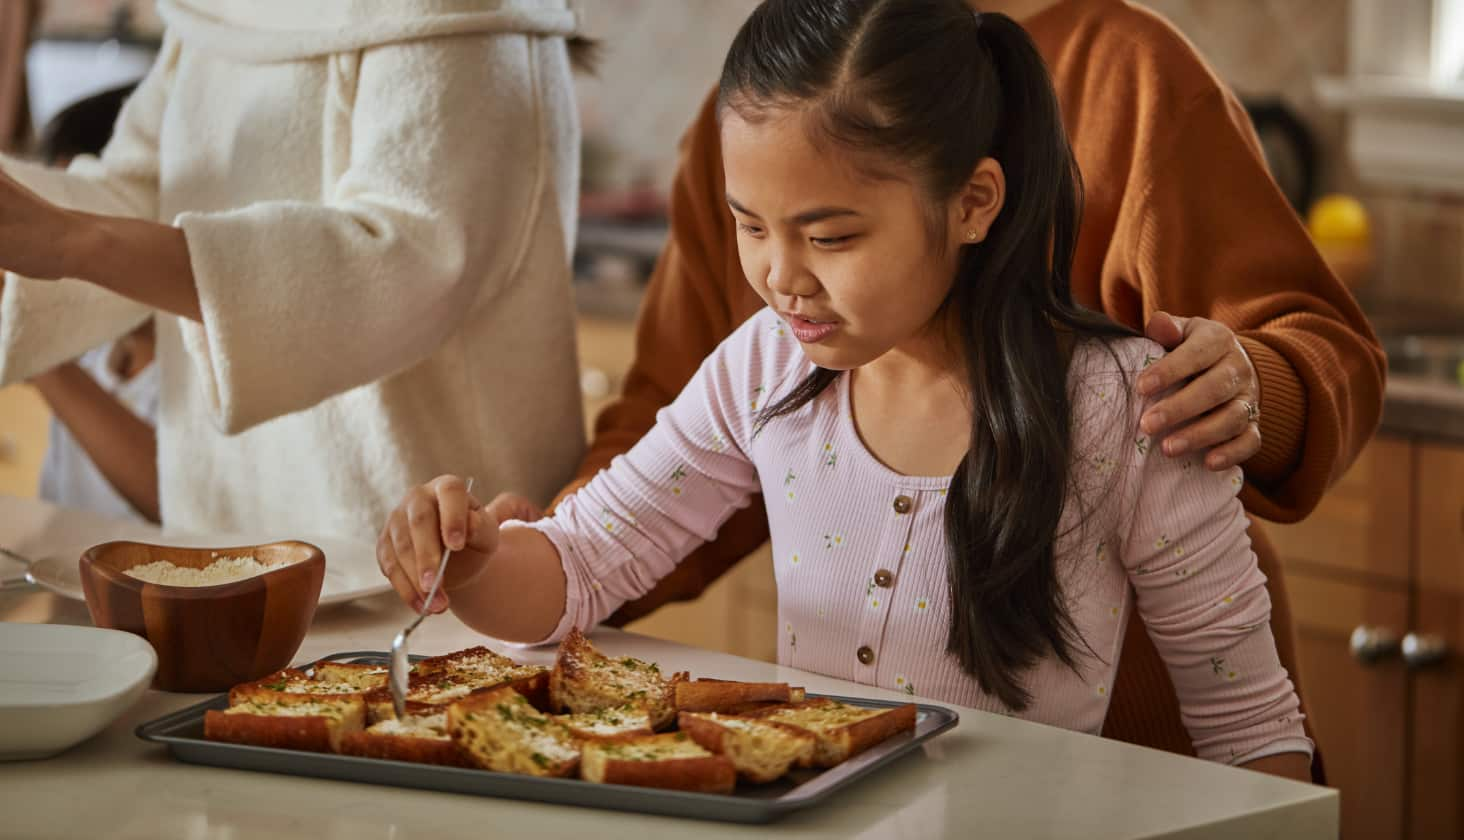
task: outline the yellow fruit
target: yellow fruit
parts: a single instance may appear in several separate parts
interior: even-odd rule
[[[1307,218],[1307,227],[1312,238],[1319,243],[1366,243],[1370,237],[1370,225],[1366,210],[1358,200],[1346,195],[1332,194],[1323,197],[1313,204]]]

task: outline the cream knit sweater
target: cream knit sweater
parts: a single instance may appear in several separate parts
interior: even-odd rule
[[[565,40],[577,21],[562,0],[159,0],[168,31],[155,66],[123,110],[113,141],[99,158],[80,158],[64,173],[5,159],[4,170],[53,202],[94,212],[141,217],[179,226],[187,236],[204,322],[158,317],[160,494],[164,525],[271,539],[313,534],[373,540],[387,513],[408,487],[446,471],[475,475],[482,495],[510,488],[545,502],[571,475],[584,445],[568,280],[578,181],[578,135]],[[122,334],[152,313],[148,308],[80,281],[45,283],[11,277],[0,302],[0,384],[24,379]]]

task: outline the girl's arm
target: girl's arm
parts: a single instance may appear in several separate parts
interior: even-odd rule
[[[155,430],[102,387],[76,363],[67,363],[31,380],[60,421],[64,423],[108,482],[125,498],[132,507],[152,522],[159,522],[158,482]]]
[[[444,584],[448,598],[428,606],[434,609],[450,606],[465,623],[488,635],[513,641],[553,641],[573,627],[597,624],[626,601],[649,590],[697,546],[713,538],[721,524],[758,489],[757,473],[749,453],[755,416],[754,391],[766,382],[773,392],[791,362],[802,358],[791,336],[778,336],[767,328],[775,317],[764,311],[750,320],[713,353],[644,439],[579,491],[561,501],[552,518],[497,528],[502,517],[467,495],[459,478],[447,476],[411,491],[389,519],[378,543],[378,562],[404,600],[418,607],[432,583],[422,572],[436,569],[442,545],[472,549],[450,560]]]
[[[1180,713],[1200,757],[1225,763],[1247,764],[1260,758],[1265,765],[1308,765],[1313,745],[1304,733],[1298,698],[1278,655],[1270,627],[1270,600],[1247,535],[1248,521],[1237,497],[1243,482],[1239,467],[1216,473],[1205,468],[1199,453],[1183,458],[1166,457],[1139,428],[1138,417],[1153,401],[1133,399],[1127,414],[1109,412],[1109,429],[1129,431],[1120,441],[1128,451],[1111,453],[1114,463],[1125,464],[1123,501],[1125,516],[1119,529],[1122,560],[1136,595],[1136,605],[1173,681],[1180,703]],[[1162,349],[1150,342],[1131,342],[1139,358],[1128,360],[1130,382],[1145,363],[1162,357]]]

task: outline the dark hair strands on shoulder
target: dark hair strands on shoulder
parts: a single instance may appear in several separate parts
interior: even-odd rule
[[[1067,388],[1070,353],[1080,342],[1134,337],[1137,333],[1073,302],[1070,278],[1081,208],[1081,183],[1045,64],[1025,30],[1003,14],[978,14],[962,0],[767,0],[753,12],[730,47],[719,87],[719,114],[731,110],[751,121],[770,108],[805,108],[815,132],[855,153],[872,153],[910,172],[936,208],[961,191],[980,159],[994,157],[1004,169],[1007,201],[982,243],[962,247],[958,272],[942,313],[958,326],[960,356],[973,411],[972,438],[948,490],[944,520],[950,559],[951,621],[946,648],[987,692],[1015,711],[1032,701],[1021,674],[1049,655],[1077,670],[1076,648],[1084,644],[1067,611],[1056,567],[1056,549],[1073,459],[1071,401]],[[819,369],[760,414],[757,427],[805,406],[839,377],[838,371]]]

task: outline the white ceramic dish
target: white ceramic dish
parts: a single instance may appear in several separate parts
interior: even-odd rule
[[[60,752],[96,734],[129,709],[148,686],[156,670],[157,658],[153,648],[141,637],[120,631],[81,626],[13,623],[0,623],[0,760],[40,759]]]

